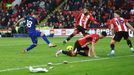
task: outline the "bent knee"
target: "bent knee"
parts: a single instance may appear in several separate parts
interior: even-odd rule
[[[35,43],[33,43],[33,46],[36,47],[38,45]]]

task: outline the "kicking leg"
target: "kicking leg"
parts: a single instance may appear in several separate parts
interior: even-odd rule
[[[110,56],[116,55],[115,54],[115,44],[116,42],[120,42],[121,38],[122,40],[123,34],[122,32],[116,32],[114,36],[111,41],[110,45],[111,51],[109,55]]]
[[[44,33],[41,33],[41,36],[46,43],[47,43],[49,47],[56,47],[56,45],[53,45],[48,39]]]
[[[37,41],[38,43],[37,37],[31,37],[31,39],[33,43],[33,44],[28,47],[28,48],[24,50],[24,52],[28,52],[29,51],[35,47],[37,46]]]
[[[76,29],[75,29],[73,33],[66,38],[63,42],[65,45],[67,42],[68,41],[77,34],[80,32]]]

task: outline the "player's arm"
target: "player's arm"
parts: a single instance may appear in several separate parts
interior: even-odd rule
[[[128,27],[129,28],[133,31],[134,31],[134,28],[127,22],[126,24]]]
[[[112,32],[113,35],[114,33],[114,25],[112,24],[111,23],[110,28]]]
[[[92,42],[91,45],[91,52],[94,57],[98,57],[96,55],[95,46],[95,42]]]
[[[92,48],[90,46],[88,52],[88,56],[89,58],[92,54],[91,55],[92,51]]]
[[[94,24],[99,25],[100,23],[96,21],[93,21]]]
[[[15,25],[16,26],[22,21],[24,21],[24,18],[20,18],[22,19],[19,19]]]
[[[91,15],[89,19],[91,20],[93,24],[99,25],[100,23],[96,21],[94,17]]]

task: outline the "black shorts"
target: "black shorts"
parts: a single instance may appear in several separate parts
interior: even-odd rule
[[[82,48],[77,40],[74,45],[74,51],[76,48],[78,53],[79,52],[82,50],[89,50],[89,48],[90,47],[86,46]]]
[[[83,34],[87,34],[86,29],[79,25],[76,27],[79,33],[80,32]]]
[[[126,40],[127,40],[129,36],[128,32],[122,31],[118,32],[116,32],[113,38],[115,41],[120,42],[120,41],[122,38],[122,37]]]

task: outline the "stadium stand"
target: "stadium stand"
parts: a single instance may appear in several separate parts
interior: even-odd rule
[[[45,20],[47,21],[43,24],[46,26],[57,28],[71,28],[74,26],[75,22],[75,17],[78,16],[74,13],[78,13],[81,12],[84,7],[88,7],[89,9],[89,10],[97,20],[97,21],[101,22],[101,26],[99,26],[99,28],[107,28],[106,24],[105,23],[107,20],[112,18],[113,17],[113,13],[116,9],[117,12],[117,10],[121,12],[121,16],[128,19],[130,23],[131,21],[132,25],[134,21],[134,1],[132,0],[21,0],[23,1],[19,4],[21,5],[16,5],[12,8],[13,7],[6,7],[7,3],[11,3],[16,0],[4,0],[0,2],[0,29],[3,29],[12,30],[12,33],[16,33],[16,28],[14,25],[18,19],[19,19],[27,15],[31,15],[32,12],[38,12],[39,16],[40,15],[38,19],[39,19],[39,23]],[[26,33],[26,31],[23,26],[23,22],[22,24],[18,31],[17,32],[22,33]],[[96,26],[92,24],[90,24],[90,27],[93,28],[98,28],[98,26]],[[59,5],[63,3],[63,2],[65,3],[61,6]],[[57,9],[56,12],[52,12],[56,9]],[[60,7],[58,10],[57,7],[60,6]],[[47,20],[46,18],[47,16]]]
[[[35,0],[23,0],[21,4],[20,5],[16,5],[13,9],[12,7],[6,8],[4,5],[8,3],[11,3],[15,0],[5,0],[1,2],[2,6],[3,6],[0,11],[0,28],[5,28],[13,26],[17,20],[27,15],[31,15],[31,13],[36,11],[40,15],[39,17],[39,21],[42,21],[46,16],[48,14],[54,10],[56,6],[58,6],[60,2],[60,0],[37,0],[39,1]]]
[[[129,11],[133,12],[132,7],[134,7],[132,3],[133,3],[132,0],[114,0],[116,1],[112,0],[66,0],[65,4],[59,9],[60,10],[56,12],[51,14],[49,17],[48,21],[46,22],[48,22],[48,26],[50,26],[54,25],[54,28],[69,28],[73,27],[73,25],[75,21],[75,16],[78,16],[75,14],[81,12],[84,7],[88,7],[89,9],[89,11],[91,11],[93,15],[98,21],[102,23],[100,27],[106,28],[105,22],[109,19],[111,19],[113,16],[113,12],[116,11],[121,11],[121,16],[129,20],[129,22],[133,22],[133,14]],[[97,26],[91,24],[90,27],[92,28],[96,28]],[[119,3],[121,4],[118,4]]]

